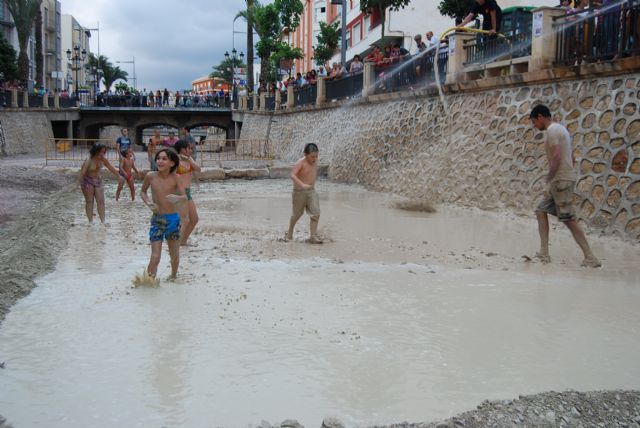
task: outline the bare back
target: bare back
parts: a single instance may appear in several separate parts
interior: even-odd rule
[[[302,158],[297,161],[293,168],[292,173],[293,185],[295,190],[308,190],[302,184],[310,187],[307,188],[314,188],[316,180],[317,174],[317,165],[314,163],[310,163],[306,158]],[[298,180],[294,179],[297,178]]]

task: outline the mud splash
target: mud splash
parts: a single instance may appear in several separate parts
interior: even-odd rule
[[[318,425],[324,416],[336,415],[349,425],[441,419],[472,407],[486,398],[509,398],[545,390],[639,388],[640,368],[637,363],[640,292],[637,248],[619,242],[591,237],[594,251],[606,262],[601,270],[579,268],[580,255],[565,229],[552,231],[552,266],[521,262],[520,255],[534,253],[538,242],[534,219],[441,206],[433,214],[394,209],[395,198],[352,187],[321,182],[321,234],[331,239],[320,247],[301,243],[308,235],[308,217],[302,218],[293,243],[278,243],[290,215],[290,182],[282,181],[203,183],[194,196],[202,219],[193,237],[195,246],[182,250],[180,275],[174,283],[161,282],[159,287],[131,288],[131,276],[145,269],[150,251],[147,241],[148,212],[140,203],[108,203],[109,229],[85,226],[79,197],[67,246],[54,272],[38,281],[40,286],[13,308],[0,331],[0,360],[5,361],[0,398],[3,415],[17,426],[52,425],[105,427],[120,424],[146,426],[239,426],[295,418],[307,426]],[[170,271],[166,250],[158,272],[162,277]],[[114,198],[114,186],[107,186],[107,198]]]

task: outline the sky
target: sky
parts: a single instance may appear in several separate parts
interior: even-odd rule
[[[180,90],[190,88],[193,80],[208,75],[214,66],[224,59],[224,53],[232,49],[233,20],[237,13],[245,8],[245,0],[61,0],[62,13],[72,15],[85,28],[95,28],[99,25],[99,32],[92,32],[90,43],[91,51],[97,54],[99,37],[99,53],[108,57],[111,62],[135,60],[137,88]],[[235,34],[235,47],[246,54],[246,34]],[[235,22],[235,31],[246,31],[246,22],[240,18]],[[116,64],[133,78],[133,64]],[[130,78],[129,85],[134,86]]]

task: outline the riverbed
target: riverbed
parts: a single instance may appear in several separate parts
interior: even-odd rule
[[[86,224],[81,195],[69,215],[69,242],[54,271],[38,280],[38,287],[11,309],[0,330],[1,414],[17,426],[239,426],[296,418],[306,426],[319,426],[323,417],[336,416],[350,426],[441,419],[473,407],[486,398],[497,399],[550,390],[640,389],[638,326],[640,322],[640,252],[636,246],[610,238],[589,237],[595,254],[604,261],[601,269],[580,268],[581,255],[567,230],[555,222],[551,241],[552,265],[527,261],[539,245],[535,218],[440,205],[434,214],[394,209],[397,197],[326,181],[319,182],[322,245],[307,245],[308,216],[301,218],[293,242],[282,242],[290,213],[290,180],[204,182],[194,193],[201,220],[192,238],[193,246],[182,249],[180,274],[175,282],[163,280],[159,287],[132,288],[131,280],[145,269],[150,251],[147,240],[149,212],[139,200],[114,202],[115,186],[107,185],[107,227]],[[162,279],[170,273],[166,251],[158,272]]]

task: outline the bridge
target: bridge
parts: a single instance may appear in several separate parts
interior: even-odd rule
[[[129,129],[136,142],[142,142],[143,131],[149,127],[162,126],[191,129],[197,127],[216,127],[226,130],[228,140],[237,137],[232,116],[231,109],[223,107],[199,108],[160,108],[138,107],[79,107],[79,118],[75,126],[75,138],[81,138],[94,139],[99,138],[100,129],[110,125]]]

